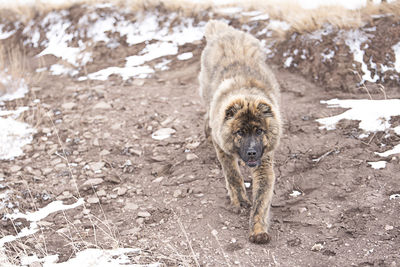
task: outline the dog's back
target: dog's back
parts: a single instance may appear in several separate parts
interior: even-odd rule
[[[275,80],[265,62],[265,54],[258,40],[251,35],[235,29],[220,21],[211,20],[207,24],[205,30],[205,36],[207,41],[207,45],[202,53],[201,64],[201,72],[199,76],[200,88],[200,94],[203,98],[206,104],[210,103],[214,93],[222,82],[226,79],[237,77],[243,77],[248,80],[257,80],[267,85],[274,91],[278,91]]]

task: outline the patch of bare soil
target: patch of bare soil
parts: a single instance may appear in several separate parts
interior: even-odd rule
[[[112,76],[104,82],[92,81],[78,82],[69,78],[49,75],[31,83],[32,89],[24,104],[31,107],[24,119],[34,124],[38,130],[31,145],[25,147],[25,155],[13,161],[0,161],[1,176],[5,177],[1,191],[10,190],[13,197],[6,202],[24,212],[32,211],[55,200],[72,203],[82,196],[86,201],[85,206],[50,215],[41,222],[41,231],[37,234],[6,245],[8,255],[13,258],[17,252],[32,251],[41,256],[59,254],[62,262],[69,259],[75,252],[87,247],[140,247],[144,252],[132,256],[131,261],[139,263],[161,262],[169,266],[225,266],[395,266],[399,265],[400,224],[398,218],[400,199],[388,199],[391,194],[400,193],[400,182],[397,178],[400,168],[398,157],[387,158],[388,163],[386,169],[374,170],[368,166],[367,161],[378,160],[373,152],[384,150],[380,146],[384,134],[377,134],[367,140],[356,139],[357,123],[342,122],[336,131],[319,130],[315,119],[334,114],[340,111],[325,108],[319,101],[334,98],[367,97],[365,93],[352,94],[337,90],[325,90],[310,82],[317,72],[319,84],[324,84],[333,89],[342,87],[329,82],[328,75],[337,75],[345,86],[353,85],[354,79],[343,78],[338,73],[343,69],[338,62],[332,65],[308,63],[309,69],[303,73],[305,79],[298,74],[304,63],[296,59],[298,67],[294,73],[274,68],[282,87],[282,110],[284,122],[284,132],[276,158],[277,182],[273,202],[271,222],[272,241],[264,246],[248,242],[249,210],[240,214],[232,213],[229,208],[223,175],[212,145],[206,141],[203,131],[203,116],[205,111],[197,92],[198,87],[199,57],[204,43],[189,45],[194,55],[190,60],[172,63],[170,71],[159,72],[149,79],[136,79],[123,82],[120,77]],[[2,235],[13,234],[27,225],[26,221],[13,221],[3,218],[2,222]],[[177,131],[170,138],[159,141],[152,138],[152,133],[161,128],[172,128]],[[314,43],[305,43],[308,52],[322,50]],[[283,42],[282,46],[295,47],[298,43]],[[388,147],[396,144],[399,140],[386,140]],[[97,179],[93,186],[85,184],[89,179]],[[0,211],[2,215],[11,212],[6,206]],[[291,196],[293,190],[300,191],[300,196]],[[398,93],[392,93],[389,97],[400,97]],[[124,46],[124,51],[137,48]],[[376,97],[382,92],[370,92]]]

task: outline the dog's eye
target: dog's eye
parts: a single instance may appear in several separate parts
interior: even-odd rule
[[[236,132],[237,135],[242,136],[244,135],[244,132],[241,130],[240,130]]]
[[[257,128],[256,131],[256,135],[260,136],[261,135],[263,134],[263,130],[259,128]]]

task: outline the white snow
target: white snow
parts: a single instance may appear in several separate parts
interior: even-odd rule
[[[139,54],[143,54],[142,55],[138,55],[130,56],[126,58],[126,66],[129,67],[141,65],[146,62],[165,56],[172,55],[176,55],[178,51],[178,49],[177,45],[169,42],[158,42],[146,46]]]
[[[0,160],[11,160],[23,154],[22,147],[32,141],[32,135],[37,131],[32,128],[28,124],[14,120],[13,118],[4,118],[0,117]]]
[[[382,169],[386,167],[387,162],[385,161],[378,161],[376,162],[366,162],[374,169]]]
[[[11,160],[23,154],[22,147],[32,141],[32,136],[35,132],[35,130],[25,123],[21,122],[15,120],[20,114],[28,109],[27,107],[19,107],[15,110],[0,110],[0,160]],[[15,80],[9,75],[5,75],[0,71],[0,82],[6,89],[6,93],[0,96],[0,105],[5,101],[9,101],[21,98],[28,92],[28,88],[23,79]]]
[[[299,192],[301,191],[293,190],[292,193],[289,194],[290,196],[295,197],[299,196],[303,193]]]
[[[348,30],[343,33],[345,40],[345,44],[349,47],[350,51],[353,55],[354,61],[361,63],[361,69],[363,73],[360,74],[362,78],[361,84],[367,81],[374,83],[379,79],[379,76],[375,73],[373,77],[371,76],[371,72],[368,68],[367,64],[363,60],[365,52],[361,48],[361,44],[366,42],[372,36],[358,29],[353,30]],[[370,62],[372,62],[372,58],[369,58]]]
[[[26,219],[31,222],[29,227],[24,228],[15,236],[11,235],[5,236],[0,239],[0,248],[4,246],[5,243],[11,242],[22,237],[28,236],[34,234],[39,230],[38,227],[37,222],[46,217],[50,214],[58,211],[71,209],[79,206],[83,204],[84,200],[81,198],[74,203],[70,205],[65,205],[60,201],[56,201],[51,203],[35,212],[29,212],[26,214],[19,213],[10,214],[6,214],[5,217],[14,220],[20,218]]]
[[[398,154],[400,154],[400,144],[397,145],[392,149],[382,153],[376,152],[374,153],[382,157],[387,157],[391,155]]]
[[[399,126],[393,128],[389,122],[392,116],[400,116],[400,99],[374,100],[368,100],[364,99],[360,100],[343,100],[333,99],[326,101],[320,101],[324,104],[327,104],[329,108],[348,108],[348,110],[341,114],[327,118],[323,118],[316,120],[323,125],[318,128],[322,129],[333,130],[338,122],[343,119],[354,120],[360,121],[358,127],[366,132],[362,134],[358,138],[364,138],[369,136],[369,133],[380,131],[386,132],[389,130],[393,130],[397,133]],[[393,148],[383,153],[376,152],[374,153],[382,157],[387,157],[391,155],[400,153],[400,143]],[[379,161],[377,162],[368,162],[372,168],[378,169],[385,168],[387,161]]]
[[[253,17],[249,19],[249,21],[253,21],[266,20],[270,19],[270,18],[269,14],[260,14],[262,15],[258,15]]]
[[[193,57],[193,53],[191,52],[186,52],[188,53],[184,53],[177,56],[177,59],[180,60],[187,60]]]
[[[6,217],[14,220],[20,218],[22,218],[32,222],[36,222],[41,220],[48,216],[49,214],[63,210],[67,210],[70,209],[75,208],[83,204],[84,202],[83,198],[79,198],[75,203],[68,205],[63,204],[62,201],[54,201],[50,203],[46,206],[42,208],[35,212],[28,212],[27,214],[17,213],[6,215]]]
[[[394,132],[398,135],[400,136],[400,126],[396,126],[398,127],[393,128]]]
[[[400,73],[400,42],[399,42],[393,46],[392,45],[393,52],[394,50],[395,58],[394,67],[396,71],[396,72]]]
[[[389,196],[389,199],[392,200],[400,198],[400,194],[393,194]]]
[[[158,69],[162,71],[167,70],[169,69],[168,65],[171,61],[172,63],[172,60],[163,59],[162,61],[154,66],[156,70],[157,69]]]
[[[71,25],[70,21],[64,18],[68,13],[68,12],[62,9],[59,13],[55,11],[48,13],[46,17],[42,21],[41,25],[44,29],[47,25],[51,25],[51,27],[47,27],[46,35],[47,39],[43,42],[46,47],[43,51],[38,54],[38,56],[51,55],[61,58],[66,61],[73,65],[78,66],[78,56],[80,55],[81,49],[78,47],[69,47],[67,42],[71,42],[72,38],[74,37],[73,33],[68,33],[67,30]]]
[[[79,72],[78,70],[70,68],[65,67],[64,65],[58,64],[54,64],[50,66],[50,71],[52,74],[53,75],[67,75],[74,76],[78,74]]]
[[[105,69],[89,74],[88,77],[89,79],[100,80],[104,81],[108,79],[109,76],[114,74],[119,75],[121,76],[123,80],[126,80],[133,77],[138,78],[145,78],[149,76],[147,75],[154,73],[154,71],[151,67],[144,65],[145,66],[129,67],[109,67]],[[80,80],[85,80],[84,77],[80,77]]]
[[[23,98],[28,91],[28,87],[25,82],[24,79],[15,79],[10,75],[8,75],[0,71],[0,82],[6,90],[5,94],[1,95],[0,96],[0,104],[5,101],[11,101],[16,99]]]
[[[41,263],[45,267],[73,267],[77,266],[82,267],[91,267],[95,266],[104,267],[114,267],[118,266],[135,267],[158,267],[163,265],[156,263],[142,265],[140,264],[130,264],[131,261],[128,256],[129,255],[136,254],[133,256],[140,256],[141,250],[136,248],[118,248],[106,250],[94,248],[90,248],[77,252],[75,256],[62,263],[57,263],[59,259],[57,254],[55,255],[50,255],[43,258],[38,258],[37,255],[27,256],[21,257],[21,266],[27,266],[35,262]]]
[[[333,130],[338,122],[343,119],[354,120],[360,121],[359,128],[367,132],[371,132],[384,131],[390,128],[390,123],[389,123],[391,116],[400,116],[400,99],[376,100],[369,100],[365,99],[357,100],[345,100],[333,99],[326,101],[320,101],[324,104],[327,104],[329,108],[347,108],[350,109],[341,114],[334,116],[316,120],[323,125],[319,128],[322,129]]]
[[[335,53],[335,51],[331,50],[330,50],[326,53],[321,53],[322,58],[322,62],[325,62],[332,59],[334,57]]]
[[[284,64],[284,67],[287,68],[289,68],[290,67],[293,60],[293,57],[289,57],[285,60]]]
[[[278,31],[281,30],[285,31],[289,30],[291,26],[287,22],[278,20],[270,20],[270,21],[267,27],[270,29]]]
[[[9,38],[12,35],[17,31],[15,29],[10,31],[3,31],[4,25],[0,24],[0,40]]]
[[[171,128],[161,128],[152,134],[151,137],[156,140],[162,140],[168,138],[174,133],[177,131]]]

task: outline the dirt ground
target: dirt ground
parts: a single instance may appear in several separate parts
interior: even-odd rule
[[[400,193],[399,156],[384,159],[388,161],[386,169],[374,170],[366,162],[380,159],[373,153],[384,151],[400,141],[395,135],[385,139],[385,133],[378,133],[363,140],[357,138],[361,132],[354,121],[342,121],[335,131],[319,130],[316,119],[340,113],[340,109],[328,109],[319,101],[335,98],[368,98],[367,94],[361,90],[355,93],[332,89],[328,91],[297,73],[271,64],[282,87],[281,105],[284,122],[284,132],[276,157],[275,169],[277,177],[271,220],[272,241],[264,246],[248,242],[250,210],[239,214],[232,213],[229,208],[223,175],[212,145],[205,138],[203,131],[203,117],[205,110],[198,95],[199,57],[205,42],[182,47],[179,52],[192,51],[194,55],[190,60],[172,63],[170,70],[156,73],[152,78],[122,81],[120,77],[112,76],[107,81],[88,81],[80,82],[68,77],[46,75],[31,83],[31,91],[26,99],[7,103],[8,108],[22,103],[31,107],[23,119],[32,123],[38,130],[31,145],[24,147],[25,155],[15,160],[0,162],[0,175],[5,178],[5,189],[12,190],[13,196],[9,203],[18,203],[20,211],[32,211],[55,200],[72,203],[82,196],[86,201],[85,206],[53,214],[41,221],[39,234],[6,245],[8,256],[12,258],[20,251],[36,252],[40,256],[58,254],[63,262],[85,247],[135,247],[142,249],[142,253],[131,255],[132,262],[145,264],[158,261],[169,266],[209,266],[400,266],[400,224],[398,219],[400,199],[390,200],[389,195]],[[15,234],[15,230],[27,225],[26,221],[19,219],[15,222],[2,219],[2,234]],[[172,128],[177,131],[170,138],[159,141],[151,138],[152,133],[161,128]],[[400,92],[397,87],[386,87],[387,98],[400,98]],[[382,92],[372,91],[373,98],[382,98]],[[94,187],[83,184],[90,179],[95,183]],[[45,56],[46,64],[55,60],[49,56]],[[293,190],[300,191],[300,196],[291,196]],[[37,61],[32,58],[32,70],[36,68]],[[397,117],[392,122],[394,126],[400,125]],[[87,66],[98,69],[102,66]],[[107,61],[118,60],[118,56]]]

